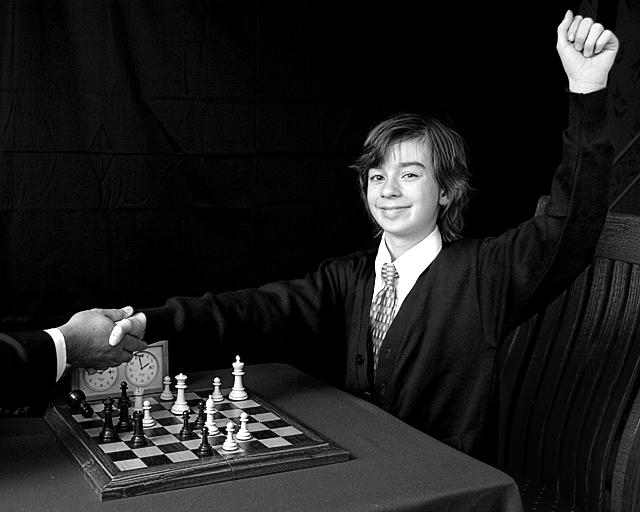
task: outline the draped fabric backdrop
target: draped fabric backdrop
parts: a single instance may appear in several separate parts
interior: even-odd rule
[[[3,0],[0,11],[0,331],[58,326],[74,312],[92,307],[157,306],[173,295],[202,295],[301,276],[317,267],[321,260],[364,248],[371,242],[371,229],[358,196],[355,177],[349,167],[371,125],[395,111],[410,111],[444,118],[466,137],[477,192],[469,215],[468,234],[496,234],[533,214],[537,197],[545,193],[560,156],[560,134],[565,125],[566,82],[555,51],[556,28],[568,6],[537,7],[533,17],[526,6],[510,5],[508,24],[500,7],[482,5],[415,8],[412,4],[241,1]],[[172,347],[172,357],[183,363],[182,371],[208,368],[207,361],[194,361],[186,348]]]

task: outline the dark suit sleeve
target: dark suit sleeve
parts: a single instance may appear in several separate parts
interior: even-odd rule
[[[30,331],[8,334],[0,333],[0,369],[4,389],[0,394],[0,418],[16,416],[43,416],[47,406],[51,390],[56,381],[56,355],[55,346],[51,337],[45,331]]]

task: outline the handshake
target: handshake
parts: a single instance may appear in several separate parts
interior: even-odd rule
[[[101,369],[118,366],[132,360],[134,352],[146,349],[147,345],[142,339],[146,328],[146,319],[143,313],[133,314],[133,308],[128,306],[121,309],[95,309],[79,312],[72,316],[68,322],[58,328],[64,338],[66,349],[66,361],[69,365],[79,367]]]

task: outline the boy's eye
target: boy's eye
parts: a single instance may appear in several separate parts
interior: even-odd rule
[[[383,179],[382,175],[378,174],[374,174],[369,177],[370,182],[371,181],[380,181]]]

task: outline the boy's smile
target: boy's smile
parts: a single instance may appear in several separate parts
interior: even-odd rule
[[[440,206],[447,204],[448,199],[435,178],[430,150],[424,142],[417,140],[411,140],[392,145],[383,164],[378,168],[370,169],[368,174],[367,201],[372,216],[385,232],[387,243],[396,243],[408,248],[416,244],[430,234],[435,227]]]

